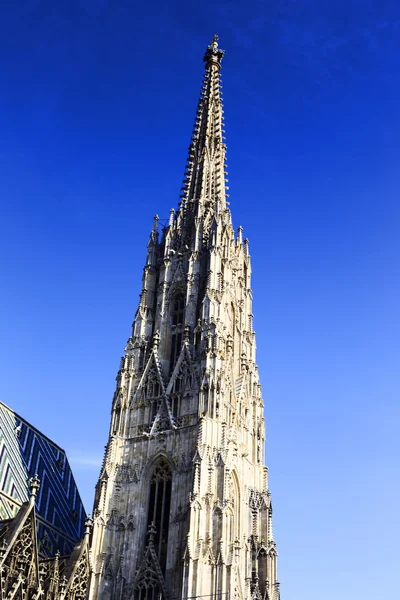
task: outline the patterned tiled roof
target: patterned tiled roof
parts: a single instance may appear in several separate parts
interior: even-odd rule
[[[42,556],[52,556],[59,550],[61,555],[70,554],[77,540],[83,537],[86,514],[69,464],[65,452],[53,442],[2,402],[0,402],[0,520],[6,520],[14,517],[23,503],[28,500],[28,480],[36,474],[40,477],[41,485],[37,500],[37,523],[39,546],[39,551]]]

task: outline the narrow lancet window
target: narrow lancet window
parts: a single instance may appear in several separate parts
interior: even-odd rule
[[[162,571],[165,575],[165,573],[168,539],[168,533],[170,512],[171,496],[172,474],[170,466],[165,459],[161,459],[157,464],[153,472],[150,482],[150,493],[148,519],[148,526],[154,525],[155,529],[154,545]]]
[[[182,343],[185,303],[183,294],[179,294],[174,297],[172,308],[172,331],[171,340],[170,363],[170,373],[172,373],[178,358]]]
[[[113,435],[118,435],[119,431],[120,424],[121,410],[121,406],[122,405],[118,404],[115,410],[112,431]]]

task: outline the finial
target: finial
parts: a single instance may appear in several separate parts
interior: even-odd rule
[[[35,476],[29,479],[28,484],[30,492],[30,502],[33,503],[35,502],[35,499],[38,491],[40,487],[40,482],[39,478],[37,474],[33,475]]]
[[[158,229],[159,217],[156,213],[153,218],[153,224],[151,232],[147,246],[149,249],[154,247],[158,242]],[[151,263],[152,255],[148,254],[147,261],[147,265],[148,267]]]
[[[87,517],[84,524],[85,526],[85,536],[89,536],[91,532],[93,525],[93,520],[91,516],[92,515],[87,515]]]
[[[203,59],[206,64],[206,69],[211,65],[216,65],[219,69],[225,51],[220,49],[218,46],[218,35],[215,34],[212,39],[211,44],[208,46]]]

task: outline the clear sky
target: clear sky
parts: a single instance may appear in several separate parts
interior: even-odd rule
[[[147,240],[155,212],[165,219],[177,204],[203,71],[202,54],[216,32],[225,51],[223,77],[231,203],[235,227],[243,225],[252,257],[255,325],[267,423],[267,451],[283,600],[399,599],[399,421],[399,311],[400,5],[398,0],[294,0],[231,2],[133,2],[129,0],[2,0],[0,11],[0,398],[67,450],[86,508],[91,511],[94,488],[106,442],[115,377],[137,305]]]

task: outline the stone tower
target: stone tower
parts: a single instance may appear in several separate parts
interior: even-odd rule
[[[241,599],[280,600],[276,571],[276,549],[272,529],[272,508],[266,468],[263,463],[265,430],[261,392],[255,358],[255,334],[252,327],[252,301],[249,247],[240,227],[235,235],[227,200],[226,169],[220,70],[223,53],[214,37],[204,56],[205,70],[178,211],[171,210],[169,221],[159,236],[157,215],[150,235],[139,305],[117,377],[117,384],[112,406],[110,434],[96,491],[91,559],[90,599],[103,600]]]

